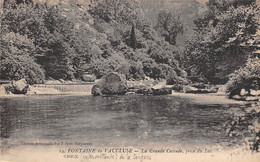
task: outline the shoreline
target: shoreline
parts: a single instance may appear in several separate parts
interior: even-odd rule
[[[244,105],[252,102],[241,101],[232,99],[228,99],[225,94],[215,93],[198,94],[188,93],[182,93],[173,91],[172,94],[166,95],[164,96],[172,96],[185,98],[190,99],[194,102],[196,103],[205,104],[240,104]],[[26,97],[45,96],[92,96],[91,92],[63,92],[59,91],[61,92],[50,93],[32,94],[3,94],[5,95],[0,94],[0,98],[17,98]],[[141,95],[139,94],[128,94],[131,95]]]

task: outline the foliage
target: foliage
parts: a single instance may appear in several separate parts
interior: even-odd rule
[[[183,33],[184,31],[184,29],[183,24],[181,19],[181,15],[176,15],[178,14],[174,13],[171,11],[164,9],[165,10],[161,10],[158,15],[157,24],[156,28],[159,33],[164,37],[166,41],[173,45],[176,45],[176,38],[179,33]]]
[[[140,16],[141,13],[139,5],[135,0],[93,0],[91,4],[90,11],[91,14],[93,15],[100,16],[98,17],[108,22],[113,22],[113,21],[124,24],[129,24],[136,23],[141,15]]]
[[[259,152],[260,139],[260,125],[259,121],[260,117],[259,106],[259,102],[257,103],[252,103],[248,108],[247,107],[245,112],[240,113],[236,114],[237,113],[231,113],[234,115],[232,119],[226,123],[227,130],[226,131],[228,135],[232,137],[236,137],[237,138],[233,138],[234,143],[239,143],[240,145],[243,144],[248,150],[252,150],[252,152]],[[242,142],[241,140],[241,136],[243,140]]]
[[[136,37],[135,34],[136,36],[135,31],[135,27],[133,24],[131,31],[130,40],[130,44],[129,42],[131,48],[132,47],[134,49],[136,49],[137,43]]]
[[[100,78],[109,72],[115,71],[125,75],[127,79],[142,79],[147,75],[156,79],[162,78],[166,78],[171,72],[175,71],[179,77],[180,67],[176,66],[177,62],[175,58],[175,49],[170,44],[156,36],[155,32],[144,16],[138,2],[134,0],[93,0],[89,7],[86,8],[71,1],[52,6],[46,3],[39,3],[29,4],[25,3],[8,5],[5,6],[4,13],[2,20],[2,28],[1,32],[4,34],[15,33],[28,38],[35,49],[27,53],[37,67],[43,68],[45,78],[62,79],[67,80],[82,79],[82,75],[86,72],[95,74],[97,78]],[[11,58],[6,57],[6,61],[10,61]]]
[[[228,5],[224,3],[214,3],[211,0],[209,4],[210,12],[203,19],[199,19],[196,23],[198,27],[196,35],[186,45],[186,50],[184,58],[184,64],[186,68],[190,75],[195,75],[202,76],[208,79],[211,83],[220,84],[226,83],[228,79],[227,76],[234,71],[238,69],[245,64],[247,59],[250,54],[254,49],[247,46],[244,44],[249,40],[253,38],[251,37],[255,34],[258,23],[256,18],[257,10],[254,4],[250,5],[242,6],[234,6],[233,3],[228,3]]]
[[[254,58],[256,59],[249,59],[245,67],[241,68],[233,73],[229,75],[229,80],[227,84],[227,93],[229,93],[235,90],[239,90],[244,89],[249,90],[251,89],[256,90],[260,90],[260,62],[259,58]]]
[[[26,78],[27,82],[30,84],[38,83],[42,83],[44,80],[44,72],[40,65],[36,64],[33,57],[35,51],[35,47],[30,39],[29,39],[25,36],[19,35],[21,34],[10,32],[12,33],[5,34],[2,39],[1,44],[1,64],[0,68],[1,74],[1,79],[16,80],[23,79],[21,78]]]

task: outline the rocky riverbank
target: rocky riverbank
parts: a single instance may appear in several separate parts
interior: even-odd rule
[[[165,80],[155,80],[147,77],[143,80],[127,80],[122,76],[116,73],[110,73],[101,79],[94,82],[81,82],[58,80],[54,80],[48,81],[44,84],[29,85],[25,79],[14,81],[8,84],[4,84],[0,85],[0,96],[13,95],[11,94],[20,95],[43,95],[74,94],[81,93],[87,95],[102,96],[111,95],[130,95],[134,94],[151,95],[168,95],[176,93],[185,94],[215,94],[219,95],[220,94],[226,98],[242,101],[260,101],[260,91],[252,90],[248,90],[242,89],[236,93],[232,92],[231,94],[225,94],[225,86],[221,85],[212,85],[199,83],[195,83],[184,85],[177,84],[173,85],[167,85]]]

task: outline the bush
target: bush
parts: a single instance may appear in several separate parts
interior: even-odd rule
[[[229,80],[227,84],[226,94],[227,92],[228,94],[234,91],[239,91],[242,89],[251,90],[249,89],[259,90],[260,88],[260,62],[259,58],[254,58],[256,59],[248,59],[246,66],[243,68],[241,68],[230,75],[229,76]]]

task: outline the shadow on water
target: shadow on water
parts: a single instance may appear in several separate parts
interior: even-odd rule
[[[143,96],[139,95],[125,96],[100,97],[86,96],[50,96],[45,95],[41,96],[37,96],[13,98],[4,98],[0,99],[1,121],[0,120],[1,135],[1,139],[7,141],[26,141],[31,139],[40,140],[62,140],[85,141],[90,141],[98,145],[116,144],[119,143],[128,146],[160,142],[165,142],[171,145],[177,144],[186,145],[214,145],[227,142],[231,139],[225,134],[225,122],[231,118],[231,114],[227,111],[231,108],[238,108],[242,105],[228,104],[199,104],[185,98],[178,96]]]

